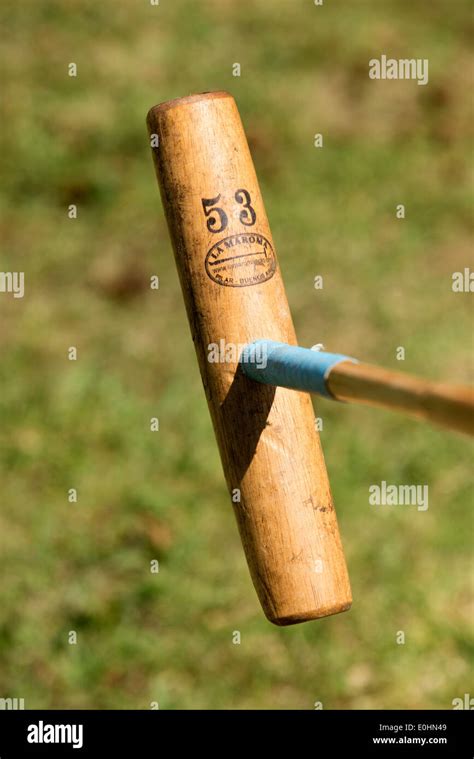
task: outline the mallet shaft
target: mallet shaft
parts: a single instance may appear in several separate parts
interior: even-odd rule
[[[249,377],[262,383],[315,393],[337,400],[368,404],[400,411],[469,434],[474,434],[474,390],[469,387],[430,382],[407,374],[359,362],[347,356],[306,349],[269,340],[258,340],[243,349],[241,360],[242,371]]]
[[[471,387],[431,382],[421,378],[363,363],[356,364],[344,362],[336,365],[329,375],[327,383],[329,389],[336,399],[382,407],[399,411],[474,436],[474,392]]]

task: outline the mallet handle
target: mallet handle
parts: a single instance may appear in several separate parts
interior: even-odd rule
[[[400,411],[469,434],[474,434],[474,392],[472,388],[431,382],[405,374],[359,362],[347,356],[311,350],[269,340],[258,340],[245,347],[241,357],[241,368],[247,376],[262,383],[314,393],[337,400],[368,404]]]

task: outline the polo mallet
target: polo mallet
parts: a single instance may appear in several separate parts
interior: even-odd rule
[[[151,108],[147,120],[158,180],[198,360],[224,470],[251,575],[266,616],[275,624],[287,625],[333,614],[349,609],[352,601],[348,575],[310,396],[290,389],[312,390],[296,346],[296,336],[253,163],[234,99],[226,92],[212,92],[176,99]],[[363,372],[364,366],[340,360],[314,384],[328,394],[345,399],[387,402],[387,394],[381,391],[383,370],[373,369],[380,379],[376,391]],[[298,368],[289,372],[287,359],[275,373],[277,353],[281,357],[292,352]],[[265,368],[255,341],[267,340]],[[402,408],[410,406],[404,393]]]

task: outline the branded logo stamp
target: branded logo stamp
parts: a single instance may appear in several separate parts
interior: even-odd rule
[[[205,261],[206,274],[217,284],[229,287],[243,287],[260,284],[270,279],[276,271],[276,260],[274,251],[271,244],[264,236],[257,233],[244,233],[230,236],[218,242],[208,251]]]

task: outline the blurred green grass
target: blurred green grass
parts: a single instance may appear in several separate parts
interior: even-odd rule
[[[471,191],[466,157],[471,138],[469,33],[473,23],[468,2],[339,2],[318,7],[304,0],[143,3],[78,0],[19,4],[7,0],[1,10],[8,33],[2,42],[3,96],[1,232],[2,270],[25,271],[26,293],[23,301],[0,295],[0,454],[1,510],[0,697],[25,697],[27,708],[148,708],[152,700],[164,708],[311,708],[319,700],[328,708],[450,708],[452,700],[468,691],[472,660],[472,529],[471,446],[467,439],[379,411],[317,403],[325,422],[322,438],[353,586],[354,606],[350,613],[293,628],[276,629],[264,620],[249,578],[222,475],[156,187],[144,121],[149,106],[167,99],[209,89],[228,89],[237,99],[255,160],[301,345],[322,342],[329,348],[400,369],[395,347],[407,349],[403,369],[429,377],[472,382],[472,308],[469,294],[452,294],[451,273],[471,264]],[[427,483],[431,506],[425,514],[408,509],[374,511],[368,504],[368,486],[383,479],[395,483]],[[382,54],[430,59],[430,83],[369,81],[368,60]],[[146,283],[152,273],[160,276],[160,290],[150,292]],[[406,203],[406,220],[395,219],[396,204]],[[314,133],[324,134],[324,150],[313,148]],[[68,204],[78,203],[78,219],[67,219]],[[324,275],[324,290],[313,290],[314,275]],[[160,432],[148,431],[151,416],[160,418]],[[78,504],[67,502],[68,489],[78,488]],[[78,346],[78,361],[66,360],[70,345]],[[78,78],[66,76],[70,61],[78,64]],[[232,77],[232,63],[241,62],[242,77]],[[78,645],[68,645],[68,631],[78,632]],[[159,575],[148,571],[152,559],[160,560]],[[241,631],[242,645],[232,645],[233,630]],[[398,630],[406,631],[406,645],[395,643]]]

